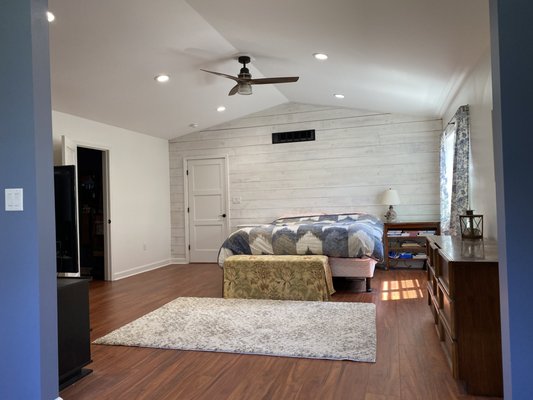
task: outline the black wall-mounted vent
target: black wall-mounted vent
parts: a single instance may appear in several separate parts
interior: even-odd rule
[[[295,142],[308,141],[315,141],[315,129],[311,130],[306,130],[296,131],[282,132],[272,133],[272,143],[274,144]]]

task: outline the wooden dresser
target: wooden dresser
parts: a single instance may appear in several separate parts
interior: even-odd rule
[[[491,396],[503,396],[499,294],[498,259],[496,241],[482,240],[475,241],[446,236],[427,236],[428,260],[428,302],[434,317],[435,326],[451,368],[454,378],[464,382],[466,390],[469,394]]]

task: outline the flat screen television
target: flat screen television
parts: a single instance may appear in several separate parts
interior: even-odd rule
[[[56,237],[56,254],[57,272],[59,276],[67,276],[69,277],[80,276],[78,242],[77,213],[76,186],[76,168],[72,165],[67,166],[54,166],[54,175],[55,207]]]

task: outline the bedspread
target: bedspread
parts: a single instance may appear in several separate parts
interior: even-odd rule
[[[324,255],[333,257],[358,258],[366,256],[373,258],[379,262],[383,260],[383,246],[382,242],[383,228],[383,222],[375,216],[370,214],[359,213],[357,214],[336,214],[281,218],[274,221],[270,224],[240,228],[231,234],[223,243],[218,255],[218,262],[221,267],[226,258],[236,254],[261,255]]]

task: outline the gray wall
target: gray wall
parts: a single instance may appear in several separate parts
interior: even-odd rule
[[[170,142],[172,258],[185,258],[184,188],[183,158],[189,156],[229,155],[230,224],[232,231],[238,224],[265,223],[283,215],[320,212],[341,212],[364,211],[382,216],[387,207],[380,204],[381,193],[390,186],[399,191],[402,204],[396,207],[400,220],[439,220],[439,174],[438,170],[439,142],[442,125],[441,119],[370,112],[358,110],[289,103],[203,131],[180,137]],[[299,130],[316,129],[316,141],[272,145],[271,132]]]

